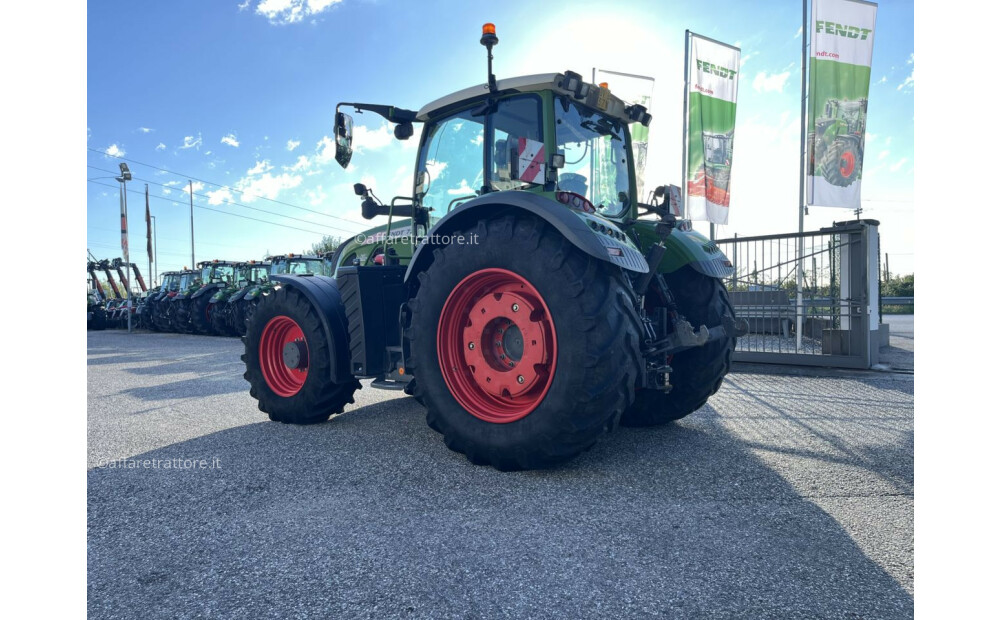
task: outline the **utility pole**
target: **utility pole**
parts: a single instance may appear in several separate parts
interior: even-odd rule
[[[193,201],[193,183],[189,178],[189,180],[190,215],[191,229],[191,269],[195,269],[195,251],[194,228]]]
[[[151,216],[153,232],[154,261],[153,261],[157,271],[158,271],[158,255],[157,253],[158,247],[156,235],[156,216]],[[153,281],[151,277],[151,282]]]

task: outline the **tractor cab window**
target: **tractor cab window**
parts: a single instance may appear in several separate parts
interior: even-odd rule
[[[540,97],[536,95],[520,95],[498,101],[496,112],[492,115],[493,133],[493,161],[490,182],[491,189],[497,191],[520,189],[544,184],[546,157],[541,118],[542,110]]]
[[[296,259],[289,261],[287,274],[323,274],[323,263],[322,259],[316,258],[314,259]]]
[[[620,121],[584,107],[561,96],[556,102],[556,151],[565,155],[565,164],[558,174],[558,189],[576,193],[585,197],[596,206],[599,213],[611,217],[621,216],[631,206],[628,155],[626,141],[626,129]]]
[[[425,130],[425,138],[418,161],[417,173],[426,173],[426,190],[421,199],[422,206],[433,209],[435,215],[440,217],[460,203],[476,197],[483,186],[483,164],[484,116],[473,116],[473,110],[469,109],[428,124]]]

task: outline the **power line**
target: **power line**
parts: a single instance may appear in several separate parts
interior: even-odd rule
[[[352,231],[333,226],[323,224],[267,210],[249,206],[235,201],[228,200],[224,203],[252,210],[309,224],[321,226],[328,229],[350,234],[356,234],[357,231]],[[155,181],[134,176],[134,180],[146,182],[166,188],[172,191],[178,191],[183,192],[183,189],[173,190],[172,186]],[[195,192],[194,191],[193,195],[212,201],[212,197]],[[104,172],[113,172],[90,165],[87,165],[88,168]],[[87,179],[90,181],[96,179]]]
[[[273,226],[281,227],[317,235],[325,236],[324,233],[313,230],[308,230],[260,219],[203,206],[195,204],[194,207],[227,215],[234,217],[260,222]],[[151,195],[150,197],[170,202],[184,206],[189,204],[168,198],[160,196]],[[119,189],[113,185],[88,180],[88,182],[101,186],[113,189]],[[143,191],[129,189],[126,190],[135,194],[144,195]]]
[[[178,172],[173,171],[133,159],[115,155],[109,155],[104,151],[87,146],[87,150],[110,157],[113,157],[158,170],[171,174],[221,188],[229,189],[235,192],[251,196],[279,204],[354,224],[351,220],[286,202],[251,193],[244,190],[239,190],[227,185],[223,185]]]

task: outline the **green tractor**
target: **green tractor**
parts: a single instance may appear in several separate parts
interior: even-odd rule
[[[283,275],[321,275],[325,273],[326,268],[323,257],[311,256],[289,253],[290,254],[271,256],[265,259],[269,266],[267,276],[257,284],[250,287],[239,302],[240,306],[234,311],[243,317],[241,336],[246,333],[246,326],[253,315],[259,302],[273,290],[275,285],[274,276]]]
[[[847,187],[859,178],[863,160],[867,110],[867,98],[852,101],[844,101],[833,99],[827,101],[823,118],[816,118],[814,132],[809,133],[807,140],[811,147],[808,174],[822,177],[833,186]]]
[[[216,293],[234,285],[237,262],[213,260],[199,262],[197,267],[201,274],[186,291],[182,289],[175,299],[177,306],[176,319],[180,328],[188,333],[207,334],[215,333],[213,326],[213,315],[216,311],[217,303]]]
[[[190,320],[190,312],[186,307],[186,303],[189,297],[201,288],[202,282],[202,269],[185,269],[180,272],[179,280],[176,293],[168,298],[165,315],[171,331],[178,333],[193,333],[194,329]]]
[[[649,205],[641,202],[631,144],[633,127],[648,127],[652,116],[639,104],[629,104],[571,71],[496,80],[491,69],[495,33],[484,28],[482,43],[489,49],[488,83],[453,93],[414,111],[392,106],[339,103],[335,119],[336,160],[346,169],[352,155],[353,120],[341,107],[377,114],[394,125],[397,140],[413,136],[413,123],[423,123],[417,155],[413,195],[382,204],[364,184],[354,185],[365,215],[407,218],[409,234],[343,245],[335,263],[337,277],[276,275],[248,324],[243,357],[251,395],[273,421],[300,424],[321,423],[353,402],[362,378],[372,378],[372,388],[403,389],[426,407],[428,425],[443,435],[445,444],[474,462],[506,470],[545,467],[573,458],[619,424],[641,426],[664,424],[695,412],[719,389],[728,371],[737,336],[745,332],[745,324],[738,325],[722,281],[734,268],[715,244],[672,215],[660,186]]]
[[[239,302],[251,288],[266,281],[269,267],[267,262],[252,261],[236,263],[234,280],[225,287],[216,291],[211,298],[211,317],[213,330],[220,335],[242,335],[245,331],[245,318],[242,313],[244,305]]]
[[[170,318],[168,316],[168,305],[170,301],[178,292],[181,278],[181,272],[175,271],[161,273],[160,280],[161,284],[147,300],[144,306],[144,313],[149,319],[154,331],[168,331],[172,330]]]

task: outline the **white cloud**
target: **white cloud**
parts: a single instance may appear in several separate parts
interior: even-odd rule
[[[190,184],[192,185],[184,184],[179,190],[185,193],[190,193],[191,189],[195,193],[200,192],[205,187],[203,183],[198,181],[195,181]]]
[[[752,85],[755,91],[763,93],[766,92],[782,92],[791,74],[789,70],[780,73],[768,74],[765,70],[757,73],[753,81]]]
[[[273,24],[290,24],[302,21],[304,17],[317,15],[340,3],[342,0],[261,0],[256,7],[255,12],[265,17]]]
[[[146,134],[150,133],[154,131],[155,130],[147,127],[139,127],[137,130],[142,133]]]
[[[261,160],[256,162],[255,166],[247,171],[247,176],[252,176],[264,173],[274,168],[269,162],[269,160]]]
[[[202,143],[202,137],[200,132],[197,137],[191,136],[185,136],[182,145],[178,148],[183,149],[195,148],[199,150]]]
[[[225,144],[235,148],[239,147],[240,143],[234,133],[231,133],[222,137],[220,141],[223,144]]]
[[[166,149],[166,145],[165,144],[161,142],[155,148],[156,151],[161,151]]]
[[[876,84],[877,85],[883,84],[887,82],[887,76],[883,75],[880,80],[877,81]]]
[[[173,180],[163,184],[166,186],[170,186],[170,187],[179,185],[182,183],[179,181]]]
[[[312,163],[308,156],[300,155],[297,160],[296,163],[291,166],[283,166],[284,170],[293,172],[298,171],[303,171],[307,170],[311,167]]]
[[[238,5],[237,6],[238,10],[241,12],[247,9],[250,3],[250,0],[245,0],[244,2]]]
[[[904,157],[898,161],[890,166],[890,171],[895,173],[899,171],[902,167],[908,160],[908,158]]]
[[[795,35],[794,38],[797,39],[802,35],[802,26],[799,26]]]
[[[310,190],[305,193],[309,201],[310,206],[316,207],[321,205],[327,199],[327,194],[323,190],[322,186],[316,186],[315,190]]]
[[[363,152],[367,149],[376,150],[384,147],[390,144],[394,138],[394,134],[388,123],[383,123],[378,129],[370,129],[364,126],[355,126],[352,143],[352,146],[355,152]]]
[[[885,141],[885,146],[887,147],[891,145],[892,140],[892,136],[888,136]]]
[[[234,188],[242,193],[242,201],[248,203],[260,197],[271,199],[275,199],[282,190],[294,188],[301,184],[302,176],[285,173],[274,175],[268,172],[259,176],[245,177],[235,184]]]
[[[286,147],[288,151],[292,151],[296,148],[301,144],[301,143],[302,142],[289,139],[287,143]]]
[[[124,157],[126,153],[123,149],[121,149],[117,144],[113,144],[105,149],[105,155],[108,157]]]
[[[912,91],[914,83],[914,77],[912,72],[902,83],[897,86],[897,91],[910,92]]]
[[[208,202],[211,205],[218,205],[233,201],[233,196],[229,188],[223,187],[217,190],[207,192]]]
[[[907,64],[911,64],[912,65],[914,61],[914,55],[912,51],[907,61]]]
[[[890,151],[887,149],[879,152],[877,159],[880,161],[883,160],[890,155]]]

